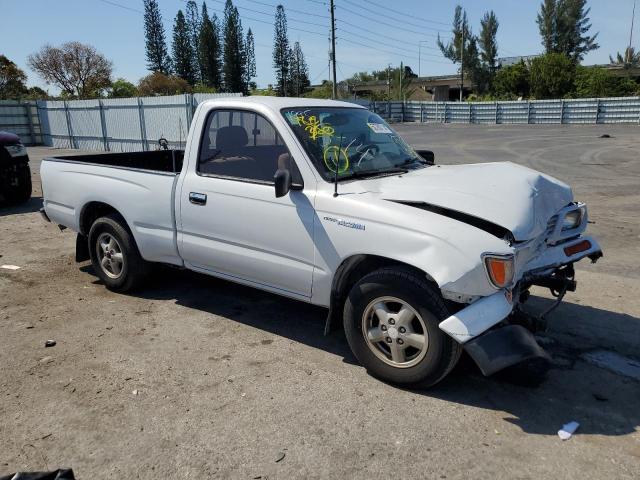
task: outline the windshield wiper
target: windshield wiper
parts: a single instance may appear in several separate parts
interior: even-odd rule
[[[374,170],[354,171],[347,175],[340,177],[339,180],[358,178],[370,178],[380,176],[398,174],[405,174],[409,171],[405,168],[393,167],[393,168]]]

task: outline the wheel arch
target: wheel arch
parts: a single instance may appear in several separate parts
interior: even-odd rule
[[[84,205],[81,211],[79,219],[79,232],[81,235],[88,236],[90,228],[96,220],[101,217],[112,214],[115,214],[121,217],[124,223],[123,226],[131,231],[131,230],[124,217],[116,208],[104,202],[96,201],[91,201]]]
[[[367,274],[384,267],[397,267],[417,274],[425,277],[428,282],[432,283],[437,290],[440,291],[438,284],[429,273],[405,262],[387,257],[370,254],[355,254],[344,259],[338,267],[333,277],[330,296],[329,310],[325,326],[325,334],[330,333],[333,329],[341,320],[345,300],[349,292],[358,280]]]

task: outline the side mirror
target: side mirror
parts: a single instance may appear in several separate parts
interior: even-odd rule
[[[416,150],[416,153],[425,160],[427,164],[432,165],[436,164],[435,163],[435,156],[433,151],[427,150]]]
[[[278,169],[274,175],[275,193],[276,199],[284,196],[291,190],[292,184],[291,172],[287,169]]]

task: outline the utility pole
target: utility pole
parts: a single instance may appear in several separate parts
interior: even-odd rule
[[[387,70],[387,101],[390,101],[391,86],[391,82],[390,71],[391,66],[389,63]]]
[[[403,63],[402,61],[400,65],[399,78],[399,100],[402,101],[403,101],[402,85],[402,81],[404,66],[403,68]]]
[[[331,29],[331,53],[330,57],[332,64],[333,83],[332,88],[332,98],[335,99],[337,98],[337,80],[336,69],[335,36],[335,9],[334,0],[330,0],[330,7]]]
[[[630,35],[629,44],[627,52],[627,63],[630,64],[631,62],[631,51],[633,35],[634,24],[635,14],[636,0],[634,0],[631,23],[631,28]]]
[[[465,36],[465,32],[464,23],[462,27],[461,42],[461,77],[460,92],[459,99],[461,103],[463,100],[464,76],[464,58]]]
[[[418,77],[421,77],[421,47],[423,43],[428,43],[427,41],[423,40],[421,41],[419,41],[419,54],[418,59],[419,57]]]

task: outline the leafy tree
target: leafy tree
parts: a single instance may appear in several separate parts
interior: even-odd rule
[[[175,20],[173,30],[173,38],[172,49],[175,74],[187,81],[191,85],[196,84],[196,68],[194,54],[192,47],[190,33],[182,10],[178,10]]]
[[[472,81],[477,84],[480,71],[480,66],[478,48],[478,38],[473,34],[468,22],[467,15],[460,5],[457,5],[455,9],[452,32],[453,40],[445,45],[438,34],[437,44],[443,55],[455,64],[460,64],[463,73],[469,75]]]
[[[0,55],[0,99],[19,99],[27,93],[26,80],[27,82],[27,76],[24,71],[19,68],[14,62],[10,60],[4,55]]]
[[[188,0],[186,4],[185,17],[187,27],[189,34],[192,50],[195,56],[194,65],[195,63],[195,73],[196,81],[198,82],[202,81],[203,68],[200,59],[199,34],[201,29],[202,21],[198,7],[194,0]],[[205,5],[203,1],[203,6]]]
[[[245,93],[244,74],[245,62],[244,41],[242,27],[238,11],[233,5],[232,0],[226,0],[224,12],[224,47],[223,62],[224,84],[226,92],[241,92]]]
[[[37,52],[28,56],[28,65],[44,79],[46,83],[55,85],[61,89],[62,93],[71,97],[88,98],[99,96],[103,90],[111,85],[112,62],[108,60],[93,47],[79,42],[68,42],[59,47],[46,45]]]
[[[24,98],[30,100],[39,100],[51,98],[48,92],[41,88],[36,86],[28,88],[28,89]]]
[[[169,56],[165,37],[165,33],[161,14],[156,0],[143,0],[145,13],[144,14],[145,43],[146,49],[147,69],[153,72],[160,72],[166,74],[170,73],[171,69],[171,60]]]
[[[289,71],[290,51],[287,30],[287,20],[283,5],[278,5],[276,10],[273,55],[273,65],[275,69],[276,77],[276,89],[279,96],[287,96],[288,91],[287,81],[290,75]]]
[[[299,97],[309,88],[310,84],[308,69],[304,55],[299,42],[295,42],[293,49],[290,49],[289,61],[290,75],[288,83],[289,95]]]
[[[250,27],[247,33],[245,44],[245,72],[244,70],[245,80],[244,82],[246,91],[253,90],[256,88],[256,84],[252,80],[256,75],[255,46],[253,33]]]
[[[221,70],[221,46],[219,34],[218,20],[216,15],[209,17],[205,3],[203,3],[202,10],[202,19],[201,28],[199,36],[199,47],[200,63],[202,67],[202,83],[219,91],[222,85]]]
[[[597,67],[588,67],[578,66],[575,81],[575,90],[578,97],[585,98],[608,97],[621,97],[634,95],[637,91],[639,86],[636,82],[628,78],[615,76],[608,69]]]
[[[616,65],[621,65],[625,68],[636,68],[640,66],[640,52],[635,51],[634,47],[627,47],[625,50],[624,55],[618,52],[615,59],[609,55],[610,63]]]
[[[175,75],[166,75],[160,72],[155,72],[141,79],[138,85],[138,91],[140,96],[150,96],[173,95],[191,92],[191,86],[183,79]]]
[[[112,83],[108,93],[108,96],[112,98],[125,98],[134,97],[138,95],[138,90],[136,86],[130,82],[122,78],[119,78]]]
[[[206,84],[201,83],[197,83],[192,89],[192,93],[217,93],[218,91],[215,87],[204,85]]]
[[[561,53],[550,53],[533,59],[530,68],[530,82],[532,95],[537,99],[562,98],[566,96],[573,90],[575,74],[575,63],[567,56]]]
[[[591,28],[589,16],[590,8],[587,8],[587,0],[545,0],[542,4],[537,19],[538,26],[546,53],[561,53],[566,55],[575,63],[579,63],[589,51],[600,48],[596,41],[598,34],[591,36],[588,33]]]
[[[514,100],[520,98],[527,98],[530,94],[530,74],[529,69],[525,62],[522,60],[516,64],[500,68],[497,72],[493,80],[492,87],[492,92],[494,96],[500,99]]]

